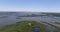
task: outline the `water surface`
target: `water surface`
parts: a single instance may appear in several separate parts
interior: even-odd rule
[[[21,19],[16,19],[18,18],[18,15],[13,14],[15,15],[4,15],[6,16],[8,16],[6,18],[2,17],[3,16],[4,16],[3,14],[1,17],[0,17],[0,21],[1,27],[6,25],[15,24],[17,22],[25,20],[29,20],[30,22],[30,20],[40,22],[40,21],[51,22],[49,23],[58,21],[59,22],[60,21],[60,17],[50,17],[46,16],[34,17],[19,17]],[[54,27],[47,25],[46,28],[48,30],[49,30],[56,29]],[[49,28],[50,29],[48,29],[48,28]]]

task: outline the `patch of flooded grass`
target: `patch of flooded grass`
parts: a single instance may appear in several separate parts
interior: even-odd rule
[[[3,16],[1,17],[0,18],[7,18],[9,16]]]
[[[16,17],[16,19],[21,19],[21,17]]]

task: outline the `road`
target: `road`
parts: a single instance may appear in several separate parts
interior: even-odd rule
[[[48,22],[41,21],[41,23],[46,24],[48,24],[48,26],[51,25],[49,26],[54,27],[56,32],[60,32],[60,27],[58,27]]]

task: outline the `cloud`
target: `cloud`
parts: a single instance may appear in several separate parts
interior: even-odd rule
[[[41,8],[0,8],[0,11],[3,12],[60,12],[60,9],[53,9]]]
[[[22,12],[20,11],[25,12],[40,12],[48,10],[47,9],[35,8],[0,8],[0,11],[18,11]]]

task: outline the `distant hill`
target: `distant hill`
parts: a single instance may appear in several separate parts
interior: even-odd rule
[[[54,13],[42,12],[0,12],[0,16],[6,15],[9,16],[13,16],[11,15],[16,16],[22,16],[31,15],[35,15],[33,16],[38,15],[41,16],[39,15],[47,16],[51,16],[60,17],[60,13]]]

